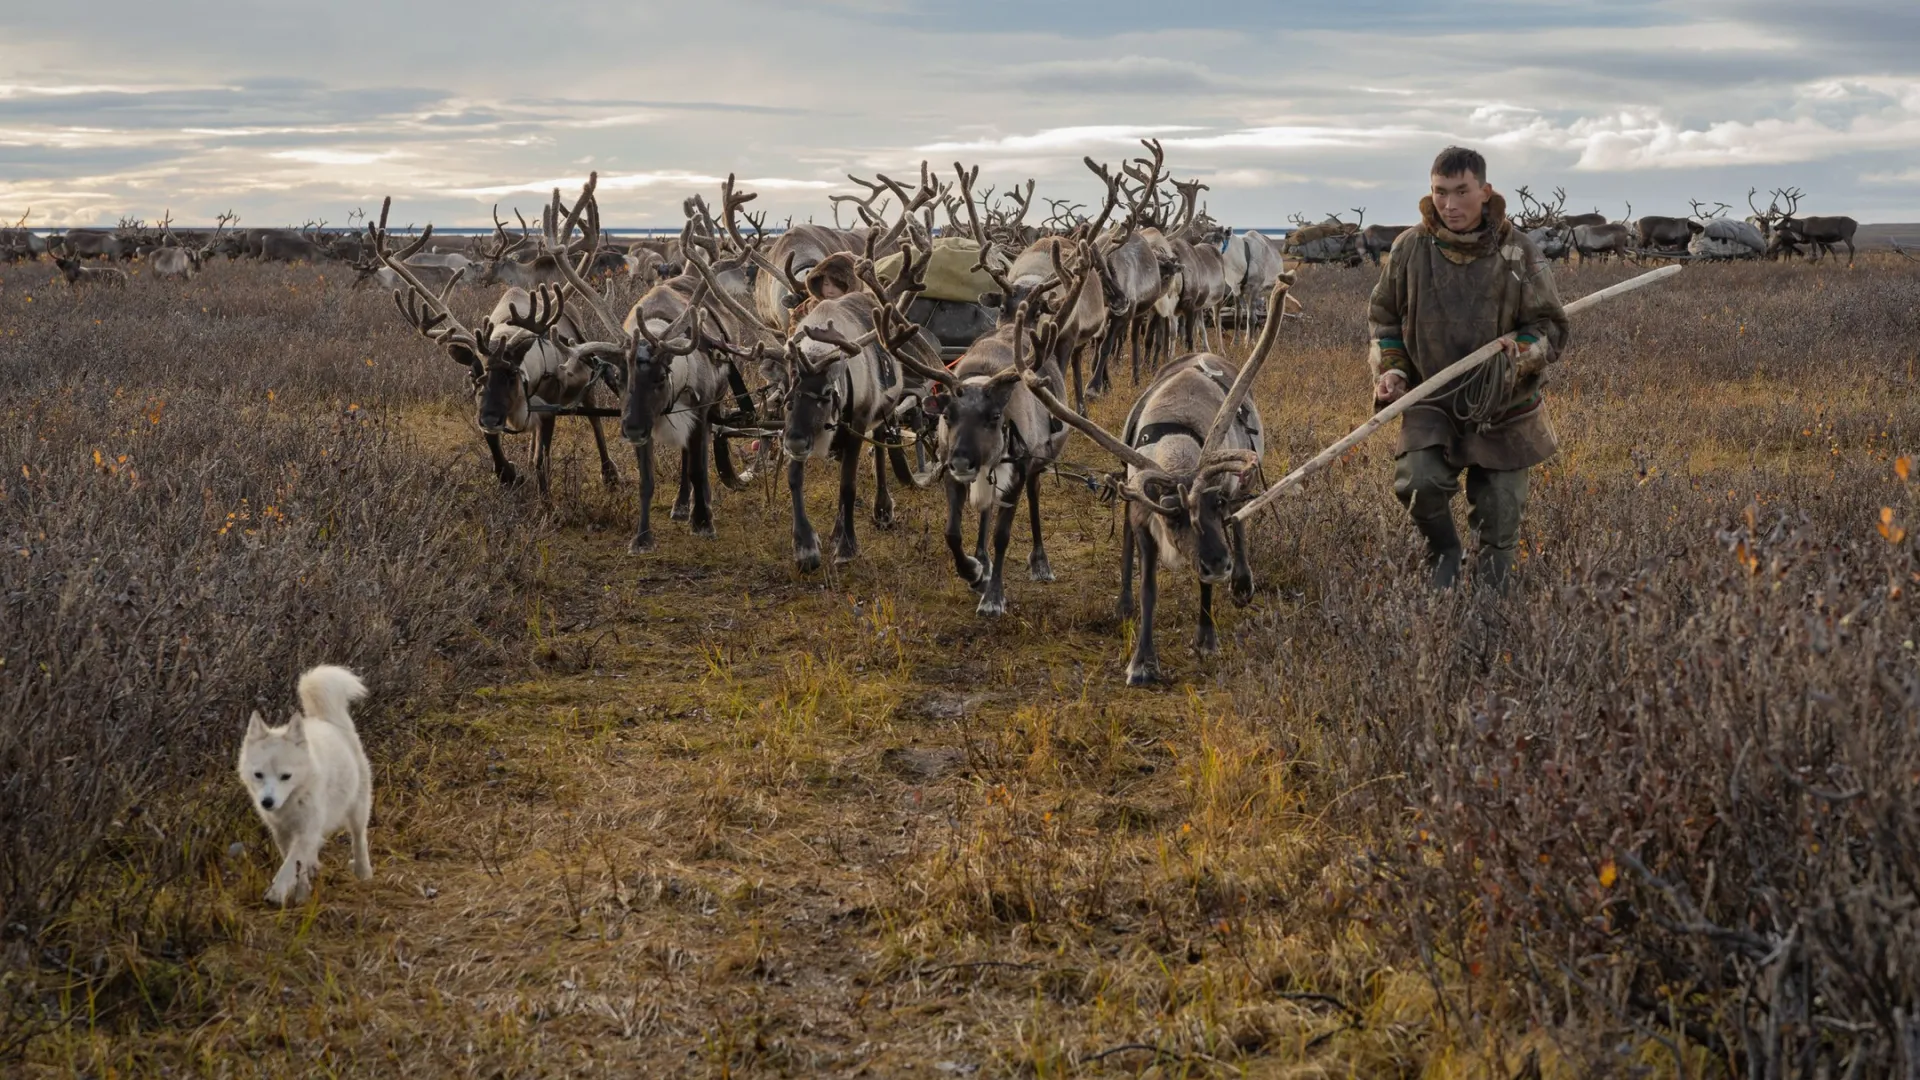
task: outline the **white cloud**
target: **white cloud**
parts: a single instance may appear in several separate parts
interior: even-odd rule
[[[297,149],[273,152],[267,155],[273,159],[332,166],[356,166],[369,164],[398,157],[399,151],[366,152],[323,149]]]
[[[1091,125],[1046,129],[1027,135],[985,136],[969,140],[947,140],[920,145],[914,150],[926,153],[1028,153],[1041,152],[1072,154],[1104,147],[1132,147],[1141,139],[1152,138],[1168,133],[1200,130],[1188,125],[1131,126],[1127,125]]]

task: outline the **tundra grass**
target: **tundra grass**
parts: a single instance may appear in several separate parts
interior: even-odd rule
[[[859,559],[804,576],[792,568],[784,471],[716,499],[717,539],[699,540],[664,515],[674,489],[670,463],[659,489],[654,552],[627,554],[635,512],[632,462],[615,446],[627,486],[603,489],[584,425],[563,422],[553,493],[485,492],[521,504],[537,553],[531,582],[498,600],[514,614],[496,666],[450,677],[390,742],[375,744],[374,880],[354,883],[335,844],[310,904],[283,912],[260,904],[275,858],[223,768],[174,794],[237,846],[203,861],[194,949],[127,958],[106,1012],[75,996],[56,1003],[62,1020],[29,1046],[26,1075],[409,1076],[1510,1076],[1530,1053],[1547,1075],[1576,1075],[1561,1041],[1495,1000],[1488,1027],[1462,1027],[1455,1001],[1485,992],[1473,975],[1409,950],[1396,911],[1369,898],[1359,856],[1397,840],[1369,794],[1409,779],[1337,764],[1369,760],[1355,686],[1405,681],[1388,656],[1309,648],[1298,684],[1263,681],[1273,658],[1316,640],[1324,599],[1356,546],[1398,578],[1418,574],[1418,553],[1388,489],[1391,434],[1364,445],[1254,525],[1257,600],[1242,612],[1221,601],[1222,656],[1191,654],[1196,589],[1187,574],[1161,575],[1160,650],[1170,679],[1150,691],[1123,685],[1132,625],[1115,618],[1120,514],[1069,477],[1042,483],[1053,585],[1027,581],[1024,508],[1008,556],[1008,615],[985,621],[949,566],[941,495],[897,490],[893,527],[871,523],[872,467],[862,464]],[[1915,436],[1910,341],[1840,326],[1829,340],[1864,358],[1831,370],[1746,343],[1809,311],[1779,305],[1780,290],[1831,290],[1896,320],[1916,293],[1898,265],[1865,265],[1853,274],[1782,267],[1699,268],[1671,290],[1592,315],[1549,395],[1563,453],[1536,475],[1528,559],[1603,551],[1606,531],[1581,524],[1598,490],[1639,516],[1683,515],[1633,492],[1678,473],[1702,535],[1802,478],[1888,472]],[[1369,409],[1360,314],[1370,273],[1310,269],[1301,278],[1308,320],[1289,329],[1256,392],[1268,430],[1270,479],[1364,419]],[[493,484],[449,370],[446,397],[393,407],[463,492]],[[74,926],[111,926],[140,883],[100,879],[73,909]],[[835,477],[816,465],[807,491],[816,525],[830,521]],[[1565,272],[1568,296],[1600,288],[1628,271],[1600,266]],[[1667,1073],[1675,1067],[1629,1030],[1625,1057]],[[1093,414],[1116,429],[1131,397],[1124,379]],[[1065,457],[1089,470],[1112,468],[1076,437]],[[416,341],[418,364],[446,364]]]

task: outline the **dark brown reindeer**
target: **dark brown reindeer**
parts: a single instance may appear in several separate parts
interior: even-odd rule
[[[1845,244],[1852,267],[1856,253],[1854,240],[1858,227],[1857,221],[1849,216],[1797,216],[1798,204],[1805,194],[1797,188],[1775,189],[1773,193],[1775,201],[1764,216],[1768,220],[1769,254],[1782,255],[1798,254],[1802,246],[1810,246],[1809,261],[1817,261],[1823,256],[1834,253],[1835,246]],[[1780,198],[1788,201],[1784,210],[1778,206]]]
[[[130,280],[126,269],[110,266],[100,267],[85,265],[80,259],[73,256],[72,251],[63,240],[59,245],[50,247],[50,251],[62,277],[70,288],[90,288],[94,287],[125,288]]]
[[[593,386],[606,379],[610,368],[618,378],[618,351],[602,343],[563,344],[549,334],[564,319],[565,294],[554,287],[540,287],[530,293],[510,291],[476,332],[461,324],[445,301],[461,276],[458,272],[438,293],[424,285],[406,260],[419,253],[433,233],[429,224],[411,244],[396,252],[389,248],[387,199],[377,223],[368,225],[368,238],[374,253],[404,284],[392,294],[402,317],[470,372],[477,422],[486,442],[497,478],[504,486],[518,482],[518,472],[501,451],[501,436],[535,430],[534,463],[540,492],[549,490],[549,458],[556,417],[549,413],[533,414],[534,402],[565,406],[589,403]],[[618,480],[598,418],[589,416],[599,454],[603,477],[610,485]],[[528,301],[524,312],[516,302],[522,296]]]
[[[1129,472],[1121,493],[1128,503],[1118,612],[1124,619],[1135,612],[1132,579],[1135,548],[1141,561],[1140,618],[1135,649],[1126,668],[1129,685],[1146,685],[1161,675],[1153,634],[1159,569],[1178,570],[1190,559],[1200,579],[1200,622],[1194,646],[1203,656],[1218,652],[1218,634],[1212,610],[1213,587],[1226,582],[1236,605],[1246,605],[1254,594],[1243,525],[1228,517],[1235,503],[1246,496],[1244,484],[1264,453],[1264,434],[1258,411],[1250,397],[1252,383],[1273,349],[1293,275],[1281,274],[1267,300],[1267,321],[1249,359],[1242,367],[1209,352],[1180,357],[1161,371],[1131,411],[1122,437],[1115,437],[1059,400],[1036,373],[1026,376],[1027,386],[1047,409],[1126,463]]]

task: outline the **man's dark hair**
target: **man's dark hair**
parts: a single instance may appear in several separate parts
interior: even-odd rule
[[[1477,151],[1457,146],[1449,146],[1435,158],[1430,175],[1446,177],[1469,173],[1482,183],[1486,182],[1487,168],[1485,158]]]

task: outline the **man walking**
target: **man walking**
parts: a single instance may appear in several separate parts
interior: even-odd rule
[[[1540,395],[1544,371],[1567,345],[1568,323],[1549,267],[1531,240],[1506,219],[1504,198],[1487,183],[1485,158],[1473,150],[1451,146],[1434,159],[1430,195],[1421,200],[1421,222],[1397,238],[1371,297],[1369,317],[1375,408],[1387,406],[1417,384],[1496,338],[1504,354],[1403,414],[1393,488],[1427,541],[1432,586],[1453,587],[1461,569],[1462,547],[1450,504],[1465,471],[1469,521],[1480,542],[1475,574],[1480,584],[1503,588],[1515,561],[1521,515],[1527,498],[1528,470],[1553,455],[1557,443]]]

